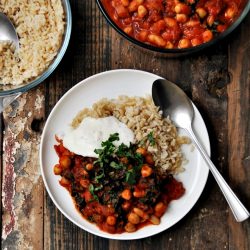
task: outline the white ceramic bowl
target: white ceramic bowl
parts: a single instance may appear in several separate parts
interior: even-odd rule
[[[151,94],[151,88],[154,80],[161,77],[147,72],[132,70],[114,70],[95,75],[84,80],[71,89],[61,98],[52,111],[48,118],[42,135],[40,153],[40,162],[43,179],[48,193],[57,207],[68,219],[81,228],[89,232],[102,237],[121,240],[138,239],[154,235],[169,228],[180,220],[187,214],[197,201],[204,188],[208,174],[208,169],[205,163],[197,151],[190,145],[183,146],[183,151],[188,162],[185,166],[185,171],[175,177],[183,182],[186,192],[183,197],[178,200],[171,202],[159,225],[153,225],[147,226],[133,233],[111,234],[102,231],[94,224],[90,223],[82,217],[75,207],[69,192],[59,184],[59,176],[54,175],[53,170],[54,165],[58,162],[58,158],[54,149],[55,142],[55,135],[60,134],[65,131],[77,113],[85,107],[91,107],[92,104],[104,97],[111,98],[115,98],[120,95],[137,96],[143,96]],[[210,145],[207,130],[203,120],[198,110],[195,106],[194,130],[205,148],[208,154],[210,154]],[[179,133],[185,134],[184,130]]]

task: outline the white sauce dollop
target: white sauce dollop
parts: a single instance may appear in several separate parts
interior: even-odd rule
[[[119,135],[119,141],[115,141],[113,145],[118,146],[123,143],[128,146],[134,142],[134,134],[131,129],[128,128],[125,124],[121,122],[116,118],[112,116],[102,118],[94,118],[88,117],[82,120],[82,121],[76,129],[71,129],[64,134],[63,141],[64,147],[65,147],[72,152],[79,155],[91,157],[99,157],[93,150],[101,148],[101,142],[108,140],[108,139],[111,134],[118,133]]]

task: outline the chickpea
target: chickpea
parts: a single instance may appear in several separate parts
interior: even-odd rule
[[[91,171],[94,167],[95,166],[91,163],[89,163],[86,165],[86,169],[89,171]]]
[[[167,26],[170,27],[176,27],[177,25],[177,23],[175,19],[174,18],[166,17],[165,16],[164,20]]]
[[[159,225],[160,223],[160,219],[157,217],[153,215],[149,218],[149,220],[150,222],[155,225]]]
[[[186,22],[185,26],[189,27],[193,27],[201,24],[199,23],[201,22],[194,20],[188,20],[190,21]]]
[[[183,38],[185,39],[182,39],[179,41],[178,48],[189,48],[191,45],[191,43],[189,39]]]
[[[131,191],[128,189],[126,189],[122,191],[121,196],[122,198],[126,200],[130,200],[132,196]]]
[[[237,11],[237,9],[236,8],[238,7],[233,8],[234,7],[229,7],[225,12],[225,18],[230,19],[231,19],[236,15]]]
[[[146,164],[144,164],[141,169],[141,173],[142,177],[145,177],[143,178],[150,176],[153,172],[152,168],[150,167]]]
[[[198,14],[200,18],[204,18],[207,14],[207,11],[203,8],[200,7],[196,9],[196,13]]]
[[[71,160],[69,156],[64,155],[60,157],[59,162],[60,166],[64,169],[65,169],[69,168],[71,164]]]
[[[135,225],[129,222],[125,225],[125,231],[128,232],[132,232],[136,231],[136,229]]]
[[[138,10],[138,15],[140,18],[144,18],[148,13],[148,10],[146,9],[147,8],[142,5],[139,5]]]
[[[129,0],[121,0],[121,4],[125,7],[127,7],[129,4]]]
[[[137,190],[133,192],[133,196],[137,198],[141,198],[145,196],[145,194],[146,194],[144,190]]]
[[[155,210],[155,214],[157,217],[161,217],[164,213],[165,212],[167,207],[163,202],[158,202],[160,203],[157,203],[154,209]]]
[[[133,224],[135,225],[136,224],[140,223],[140,217],[135,213],[131,212],[128,216],[128,221]]]
[[[54,167],[54,174],[56,175],[60,175],[62,173],[62,169],[60,165],[61,164],[56,164]]]
[[[124,18],[129,17],[129,14],[127,8],[122,5],[119,5],[115,6],[115,9],[117,14],[120,18]]]
[[[146,156],[147,152],[148,151],[144,148],[139,147],[138,149],[137,147],[136,153],[140,154],[144,156]]]
[[[116,217],[112,215],[111,215],[107,217],[106,221],[108,225],[113,226],[116,224]]]
[[[133,12],[137,11],[137,10],[140,4],[141,5],[142,4],[144,0],[134,0],[131,2],[130,3],[128,7],[129,12]]]
[[[147,154],[145,158],[146,162],[151,165],[155,164],[154,163],[154,160],[152,154]]]
[[[215,20],[215,17],[211,15],[209,15],[206,20],[208,25],[211,26],[212,26]]]
[[[181,13],[182,5],[181,3],[180,3],[176,5],[174,9],[176,13]]]
[[[70,181],[64,177],[62,177],[60,181],[59,181],[61,185],[65,187],[66,186],[70,185]]]
[[[128,27],[125,27],[123,31],[128,34],[130,34],[133,30],[134,29],[130,26],[126,26]]]
[[[133,211],[135,213],[139,216],[145,220],[147,220],[149,217],[149,215],[142,210],[138,208],[134,208]]]
[[[212,40],[213,36],[213,35],[212,31],[208,30],[207,30],[202,33],[202,37],[204,42],[208,42],[208,41]]]
[[[203,43],[202,42],[199,38],[194,38],[191,40],[192,46],[197,46]]]
[[[180,23],[186,23],[188,19],[188,16],[185,14],[176,14],[176,20]]]
[[[148,36],[149,41],[160,47],[164,47],[166,44],[165,40],[160,36],[159,35],[151,34]]]
[[[183,3],[178,3],[175,7],[174,9],[177,14],[188,14],[186,15],[190,14],[191,10],[189,6]]]
[[[174,47],[173,42],[172,44],[169,40],[166,45],[167,50],[168,49],[172,49]]]

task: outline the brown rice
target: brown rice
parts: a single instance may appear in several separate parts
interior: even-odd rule
[[[55,57],[61,45],[65,27],[64,16],[64,12],[61,0],[34,0],[30,1],[22,0],[0,0],[0,11],[6,14],[10,18],[14,25],[18,34],[20,43],[20,49],[15,53],[11,48],[10,43],[0,43],[0,83],[16,85],[26,83],[34,79],[45,71]]]
[[[141,98],[143,97],[136,97],[120,96],[119,98],[110,100],[106,99],[102,99],[93,105],[92,108],[86,108],[79,112],[72,122],[72,127],[76,128],[85,117],[92,117],[97,118],[109,116],[113,116],[125,124],[134,132],[136,143],[143,142],[148,151],[152,153],[157,167],[161,170],[175,174],[183,171],[183,156],[180,148],[182,144],[189,143],[189,138],[178,136],[177,130],[169,118],[162,118],[162,112],[154,104],[151,97]],[[152,132],[155,144],[150,143],[148,136]]]

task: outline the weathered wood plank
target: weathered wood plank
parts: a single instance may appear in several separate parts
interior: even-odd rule
[[[229,169],[230,183],[239,196],[248,208],[250,210],[250,60],[249,62],[250,54],[250,32],[249,28],[250,22],[250,15],[244,22],[236,33],[238,39],[235,39],[232,43],[229,49],[229,69],[232,76],[230,85],[228,85],[228,152],[229,158],[228,163]],[[229,233],[229,248],[234,250],[239,249],[250,249],[250,222],[249,220],[242,223],[236,223],[231,213],[228,221],[230,230]]]
[[[2,245],[3,249],[29,249],[27,248],[41,249],[43,244],[43,184],[40,176],[38,154],[42,122],[44,119],[44,102],[43,89],[42,87],[24,94],[20,97],[10,106],[4,111],[5,131],[3,139],[3,157],[2,200],[3,211],[2,220]]]

